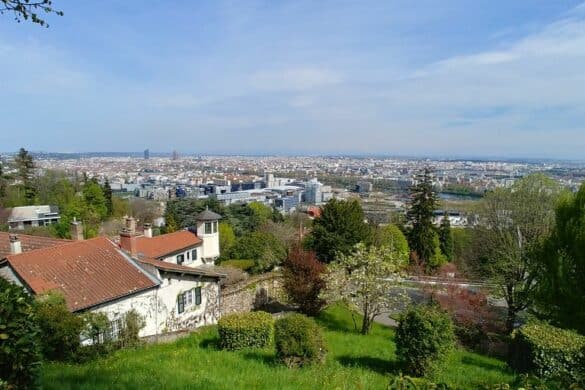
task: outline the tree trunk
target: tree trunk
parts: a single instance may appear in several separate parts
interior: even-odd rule
[[[516,320],[518,309],[517,309],[513,291],[513,286],[509,285],[507,287],[507,304],[508,306],[506,322],[506,330],[508,334],[512,333]]]
[[[369,317],[364,315],[361,332],[362,335],[366,335],[369,333],[371,325],[371,320],[368,318]]]

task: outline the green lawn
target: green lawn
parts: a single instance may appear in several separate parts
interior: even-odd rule
[[[46,364],[43,369],[43,387],[49,389],[63,389],[130,388],[143,389],[154,388],[241,389],[386,389],[391,376],[398,373],[395,360],[394,330],[377,324],[369,336],[356,334],[350,313],[343,307],[337,306],[328,309],[320,315],[319,320],[326,330],[326,337],[330,351],[324,366],[289,370],[275,362],[273,349],[228,352],[216,349],[217,331],[215,327],[210,327],[174,343],[145,346],[139,349],[120,351],[106,358],[82,365],[56,364]],[[501,361],[465,351],[458,351],[437,381],[447,383],[457,388],[477,389],[480,385],[515,381],[515,376],[506,369],[506,365]]]

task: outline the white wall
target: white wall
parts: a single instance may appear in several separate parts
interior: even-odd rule
[[[181,254],[183,254],[184,258],[183,266],[187,266],[194,267],[203,265],[202,256],[203,248],[203,244],[198,246],[189,248],[189,249],[182,252],[179,252],[171,256],[163,258],[163,261],[174,264],[177,264],[177,260],[176,257]],[[190,252],[195,249],[197,250],[197,258],[193,259],[187,260],[187,252]]]
[[[157,288],[151,289],[89,310],[107,314],[110,321],[120,318],[127,312],[134,309],[144,318],[146,325],[140,332],[140,337],[151,336],[168,332],[196,328],[200,326],[216,323],[219,317],[219,285],[216,281],[191,275],[161,274],[162,284]],[[202,287],[202,303],[197,306],[186,307],[183,313],[177,314],[177,298],[180,293],[199,286]]]

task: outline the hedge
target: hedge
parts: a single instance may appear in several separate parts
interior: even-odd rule
[[[555,327],[551,325],[540,323],[526,324],[512,333],[512,341],[510,346],[509,365],[518,372],[530,372],[544,379],[559,379],[567,383],[579,380],[585,373],[585,337],[575,332]]]
[[[245,260],[241,259],[237,260],[235,259],[231,259],[233,260],[226,260],[221,262],[220,265],[222,266],[231,267],[239,269],[243,271],[249,271],[255,265],[255,261],[253,260]]]
[[[218,321],[218,327],[221,348],[231,350],[237,350],[245,348],[261,348],[270,345],[273,339],[274,329],[274,322],[272,317],[269,313],[259,311],[255,312],[230,314],[223,317]]]
[[[301,366],[314,363],[320,363],[324,361],[327,350],[321,329],[313,319],[301,314],[293,313],[282,318],[276,321],[275,326],[275,341],[277,358],[289,367]]]
[[[424,305],[418,305],[410,308],[401,316],[396,334],[396,354],[399,362],[407,374],[417,376],[427,376],[436,373],[446,361],[450,353],[455,348],[455,340],[454,327],[449,314],[434,306]]]

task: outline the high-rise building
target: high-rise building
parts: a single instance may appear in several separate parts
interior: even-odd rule
[[[144,152],[144,159],[149,159],[150,155],[149,157],[149,149],[145,149]]]
[[[175,150],[173,150],[172,155],[172,160],[176,161],[177,160],[179,159],[179,155],[177,151]]]

